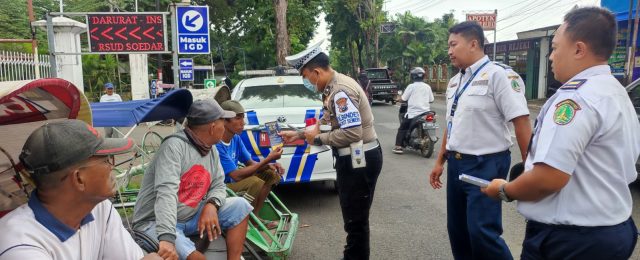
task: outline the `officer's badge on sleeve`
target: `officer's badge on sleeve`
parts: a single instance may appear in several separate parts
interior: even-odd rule
[[[520,92],[521,91],[521,87],[518,82],[517,80],[513,79],[511,82],[512,89],[517,92]]]
[[[341,128],[343,129],[361,125],[361,117],[359,112],[357,108],[345,92],[341,91],[336,93],[334,97],[334,101],[336,113],[336,117]]]
[[[581,109],[579,105],[574,101],[570,99],[566,99],[556,104],[556,108],[554,112],[553,118],[555,123],[559,125],[566,125],[570,123],[576,115],[577,111]]]

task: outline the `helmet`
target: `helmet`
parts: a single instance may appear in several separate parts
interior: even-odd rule
[[[423,68],[419,67],[415,67],[411,69],[410,74],[411,80],[417,81],[421,81],[423,80],[425,75],[425,71]]]

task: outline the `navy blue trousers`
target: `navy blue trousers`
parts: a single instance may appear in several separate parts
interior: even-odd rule
[[[638,231],[633,221],[630,217],[628,220],[614,226],[588,227],[560,225],[548,225],[533,221],[528,221],[526,231],[521,259],[525,260],[542,259],[547,259],[551,260],[560,259],[564,260],[575,259],[599,259],[616,260],[629,259],[635,247],[637,241]]]
[[[506,178],[510,165],[510,153],[508,150],[503,152],[484,156],[466,156],[457,160],[454,152],[448,152],[447,185],[447,225],[452,252],[455,259],[490,259],[494,260],[503,259],[513,259],[511,254],[505,242],[501,237],[502,231],[502,206],[500,201],[489,198],[481,192],[479,187],[459,180],[458,176],[463,173],[469,175],[488,180],[499,178]]]

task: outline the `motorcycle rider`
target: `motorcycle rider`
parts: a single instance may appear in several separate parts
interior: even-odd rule
[[[411,125],[411,123],[415,117],[424,113],[430,111],[430,105],[434,100],[434,96],[431,88],[428,84],[424,83],[425,69],[418,67],[413,67],[410,72],[410,76],[412,83],[407,86],[401,97],[401,101],[407,102],[407,110],[401,123],[397,133],[395,147],[392,151],[397,154],[402,154],[404,149],[403,144],[403,140]]]

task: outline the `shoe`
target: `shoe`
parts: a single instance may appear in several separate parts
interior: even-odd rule
[[[266,226],[268,230],[274,229],[278,227],[279,221],[273,221],[262,219],[260,219],[260,220],[264,226]]]
[[[396,147],[392,149],[392,152],[396,154],[403,154],[403,148],[401,147]]]

